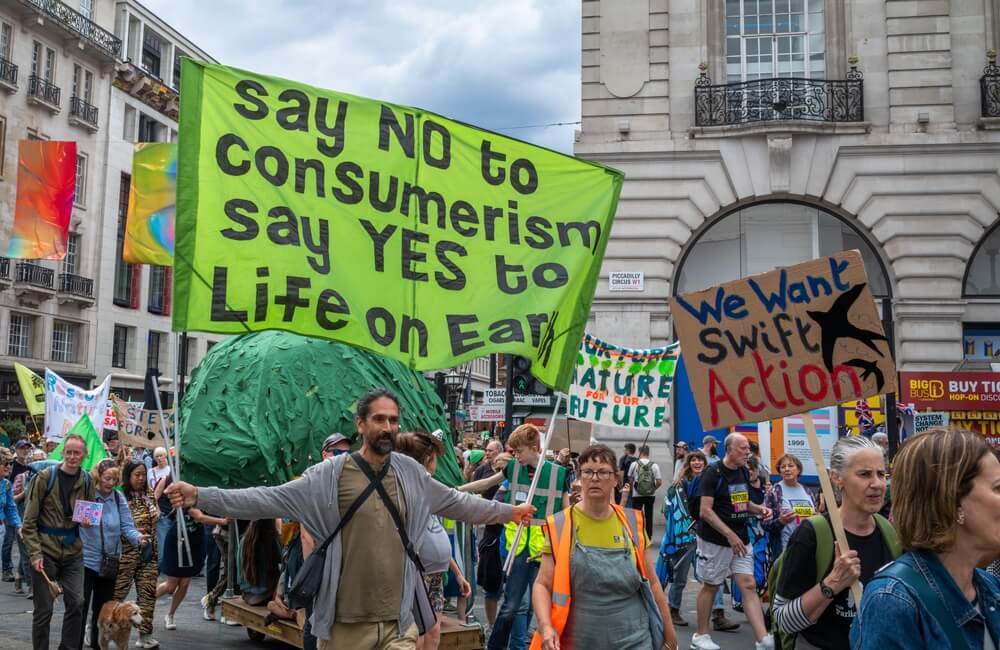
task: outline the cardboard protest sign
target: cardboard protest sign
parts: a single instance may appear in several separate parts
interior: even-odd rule
[[[618,171],[466,125],[423,110],[324,90],[282,79],[184,59],[177,187],[174,329],[234,334],[274,328],[347,342],[405,362],[417,371],[450,367],[494,351],[530,357],[534,375],[548,386],[566,388],[590,308],[624,175]]]
[[[119,424],[119,439],[123,444],[140,448],[154,448],[166,445],[164,433],[170,434],[174,423],[174,409],[165,410],[164,415],[167,421],[167,430],[164,431],[163,423],[159,416],[159,412],[155,410],[142,410],[142,402],[124,402],[116,397],[112,398]]]
[[[949,423],[949,412],[928,412],[926,413],[916,413],[913,415],[914,427],[914,433],[921,433],[928,430],[939,427],[947,427]]]
[[[568,417],[604,425],[642,429],[658,429],[662,427],[669,413],[671,388],[680,348],[678,343],[665,348],[633,349],[608,343],[587,333],[581,342],[576,365],[568,393]]]
[[[804,413],[823,406],[895,391],[896,375],[892,357],[868,284],[860,252],[848,251],[670,299],[672,319],[687,360],[686,367],[703,425],[708,429]]]
[[[98,387],[90,391],[82,389],[64,380],[54,372],[46,367],[45,384],[45,424],[44,435],[46,440],[60,440],[78,421],[81,415],[88,415],[95,431],[101,432],[103,426],[107,399],[110,387],[110,376]]]

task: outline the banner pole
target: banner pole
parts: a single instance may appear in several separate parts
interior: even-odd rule
[[[556,418],[559,412],[563,396],[561,392],[556,392],[557,397],[555,406],[552,417],[549,424],[548,430],[544,438],[539,457],[539,465],[536,470],[526,498],[526,503],[532,503],[534,497],[541,473],[540,468],[541,464],[545,462],[545,457],[555,426]],[[509,576],[516,553],[514,552],[517,548],[525,525],[520,521],[505,562],[504,573]],[[511,432],[507,432],[508,437]]]
[[[168,433],[168,425],[162,407],[160,395],[160,389],[157,377],[153,375],[151,379],[158,415],[160,419],[160,432],[166,448],[168,460],[174,480],[179,480],[177,458],[170,454],[171,446],[171,437]],[[182,551],[182,545],[187,548],[187,558],[191,557],[186,527],[184,524],[183,509],[176,509],[178,530],[177,534],[178,556],[179,566],[191,566],[183,564],[184,558]]]
[[[811,411],[802,415],[812,455],[827,506],[836,540],[840,547],[842,553],[846,553],[850,548],[848,544],[842,521],[835,497],[831,481],[824,460],[813,417]],[[854,599],[857,616],[860,616],[860,608],[862,593],[860,582],[856,581],[850,587]]]

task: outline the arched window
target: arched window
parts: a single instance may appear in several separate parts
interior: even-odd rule
[[[769,271],[777,267],[788,266],[845,250],[857,249],[861,251],[873,295],[877,298],[891,296],[891,290],[885,270],[878,255],[861,233],[837,216],[814,206],[792,202],[767,202],[740,208],[723,217],[702,233],[681,260],[675,293],[686,293],[744,277]]]
[[[973,253],[966,272],[963,294],[966,297],[1000,297],[1000,221],[987,233],[977,246]]]

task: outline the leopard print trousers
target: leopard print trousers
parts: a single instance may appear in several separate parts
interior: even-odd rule
[[[143,621],[139,631],[143,634],[151,634],[153,629],[154,612],[156,601],[155,597],[158,573],[158,563],[155,551],[150,562],[143,564],[140,560],[138,552],[130,545],[125,545],[122,552],[116,584],[114,598],[120,601],[126,598],[134,582],[137,594],[136,601],[140,609]]]

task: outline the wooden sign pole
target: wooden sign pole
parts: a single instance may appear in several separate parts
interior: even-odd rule
[[[842,552],[846,552],[849,547],[830,478],[827,469],[811,412],[807,412],[802,415],[810,448],[828,510],[835,538]],[[859,581],[855,581],[850,588],[853,596],[857,614],[860,615],[860,607],[862,595],[862,589]]]

